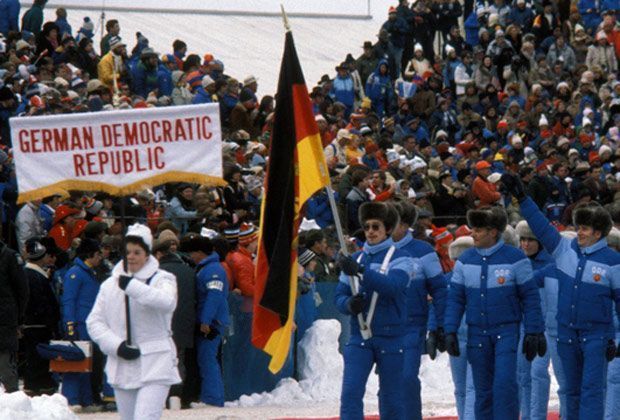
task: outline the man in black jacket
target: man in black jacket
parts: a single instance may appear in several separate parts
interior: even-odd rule
[[[23,268],[23,261],[19,254],[0,241],[0,382],[4,387],[6,392],[13,392],[18,390],[18,379],[16,354],[18,346],[18,330],[23,323],[28,295],[28,283]]]
[[[37,344],[46,343],[59,336],[58,325],[60,318],[60,308],[56,297],[54,293],[49,268],[53,266],[59,250],[51,238],[35,238],[26,241],[25,248],[27,262],[24,270],[28,280],[29,292],[28,303],[26,308],[23,337],[23,341],[25,357],[24,380],[24,390],[28,395],[33,396],[44,394],[52,394],[57,390],[57,385],[49,371],[49,361],[40,357],[36,349]]]
[[[195,288],[195,274],[193,269],[187,264],[174,252],[179,246],[179,240],[171,230],[163,230],[153,245],[154,256],[159,260],[160,268],[175,275],[177,283],[178,303],[173,315],[172,324],[173,339],[177,348],[178,366],[183,384],[173,386],[170,391],[171,396],[184,396],[188,394],[182,391],[186,383],[186,370],[185,363],[186,350],[194,347],[194,331],[196,320],[195,309],[196,305]],[[183,401],[184,404],[191,401]]]

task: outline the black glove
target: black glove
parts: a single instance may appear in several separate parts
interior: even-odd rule
[[[126,290],[127,287],[129,283],[132,279],[134,277],[121,275],[122,276],[119,276],[118,284],[119,286],[122,290]]]
[[[436,332],[437,344],[437,350],[442,353],[446,351],[445,333],[442,327],[438,327]]]
[[[428,336],[425,343],[426,348],[426,352],[430,358],[431,360],[435,360],[437,353],[437,332],[435,331],[429,331]]]
[[[449,334],[445,334],[445,344],[447,353],[451,356],[458,357],[460,356],[460,352],[458,339],[456,333],[447,333]]]
[[[518,176],[508,173],[504,173],[501,177],[501,181],[508,191],[513,194],[514,197],[521,203],[526,197],[525,189],[523,184],[521,180]]]
[[[543,357],[546,354],[547,350],[547,342],[544,333],[539,333],[538,336],[538,344],[537,353],[539,357]]]
[[[122,358],[126,360],[134,360],[138,358],[141,354],[139,348],[135,346],[129,346],[125,340],[119,346],[117,350],[117,355]]]
[[[364,270],[362,266],[356,262],[353,258],[341,254],[338,259],[338,262],[342,271],[347,275],[352,276],[359,274],[363,274]]]
[[[606,351],[606,358],[608,362],[610,362],[616,357],[617,349],[614,340],[610,339],[607,344]]]
[[[615,357],[618,358],[620,358],[620,344],[618,344],[618,345]]]
[[[354,315],[356,315],[362,312],[364,308],[365,304],[365,302],[364,298],[361,294],[357,294],[348,299],[347,304],[347,308],[350,313]]]
[[[542,357],[546,352],[546,346],[547,348],[546,340],[544,334],[540,333],[541,334],[525,334],[523,342],[523,346],[522,351],[525,356],[526,360],[530,362],[534,359],[537,354]]]

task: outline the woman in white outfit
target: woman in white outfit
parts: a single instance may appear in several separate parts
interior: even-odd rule
[[[171,330],[171,319],[177,303],[177,289],[175,276],[159,268],[158,261],[151,255],[152,237],[149,228],[143,225],[135,224],[129,227],[126,238],[127,263],[128,273],[124,271],[122,261],[115,266],[111,276],[102,284],[93,309],[86,321],[89,334],[107,356],[106,371],[108,381],[114,390],[118,410],[122,420],[153,420],[161,417],[170,386],[181,382],[177,367],[177,358]],[[129,296],[132,339],[131,347],[126,340],[125,295]]]

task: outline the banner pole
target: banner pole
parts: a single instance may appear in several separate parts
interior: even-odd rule
[[[123,271],[128,274],[128,266],[126,250],[126,242],[125,238],[127,229],[126,223],[125,202],[125,196],[121,194],[121,205],[120,209],[121,213],[121,223],[123,236],[122,237],[122,251]],[[126,341],[128,346],[132,346],[132,336],[131,325],[130,306],[129,297],[125,292],[125,306],[126,328]]]
[[[331,209],[333,214],[338,238],[341,249],[341,253],[346,256],[349,255],[339,215],[331,185],[327,185],[325,189],[327,193]],[[366,340],[372,337],[372,332],[365,320],[362,313],[358,313],[357,317],[362,337]],[[359,293],[359,285],[356,276],[349,276],[349,285],[353,296]]]

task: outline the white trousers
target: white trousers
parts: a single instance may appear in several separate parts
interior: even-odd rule
[[[114,388],[114,392],[118,411],[120,415],[121,420],[158,420],[161,418],[170,387],[169,385],[154,384],[150,384],[136,389],[127,389]]]

